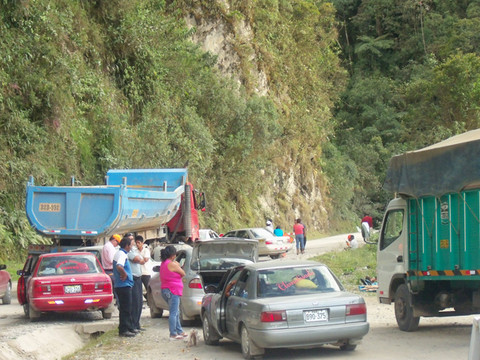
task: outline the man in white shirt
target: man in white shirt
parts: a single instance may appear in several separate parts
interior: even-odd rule
[[[113,266],[113,260],[114,256],[117,251],[117,248],[122,238],[119,234],[115,234],[110,237],[109,241],[104,246],[102,250],[102,254],[101,261],[106,274],[111,278],[112,284],[113,293],[118,306],[118,298],[115,289],[114,285]]]
[[[145,262],[141,267],[142,271],[141,279],[146,291],[148,286],[148,285],[152,272],[152,266],[151,253],[149,248],[144,243],[144,238],[140,235],[136,235],[135,240],[136,246],[140,254],[143,258]]]

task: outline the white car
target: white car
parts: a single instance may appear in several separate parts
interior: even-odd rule
[[[230,231],[225,234],[224,237],[230,237],[257,240],[259,244],[258,249],[259,255],[264,256],[269,256],[273,259],[276,259],[293,248],[290,236],[276,236],[264,228],[247,228],[243,229],[239,229]]]
[[[211,239],[219,238],[220,237],[214,230],[210,229],[200,229],[199,232],[199,240],[202,241],[206,240]]]

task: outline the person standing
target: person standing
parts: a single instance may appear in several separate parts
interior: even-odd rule
[[[162,262],[160,266],[160,275],[162,296],[169,306],[169,324],[170,340],[180,340],[188,336],[184,331],[180,323],[180,312],[179,314],[180,299],[183,293],[183,284],[182,279],[185,275],[184,271],[175,259],[176,255],[176,249],[173,245],[169,245],[161,250],[161,258]]]
[[[293,228],[295,235],[296,244],[297,256],[301,250],[302,255],[304,252],[304,226],[301,222],[301,218],[298,218],[295,223]]]
[[[272,233],[274,232],[273,223],[272,225],[272,220],[268,219],[266,222],[266,226],[265,228]]]
[[[146,292],[148,287],[148,283],[151,277],[152,269],[152,265],[150,249],[144,244],[144,238],[140,235],[135,236],[135,242],[138,250],[140,254],[144,259],[144,263],[141,267],[142,271],[141,279]]]
[[[139,331],[144,330],[140,325],[140,320],[143,307],[143,299],[142,282],[141,278],[142,274],[142,270],[141,267],[145,262],[143,258],[140,254],[136,246],[133,246],[128,254],[128,258],[132,272],[133,281],[132,294],[132,306],[131,310],[132,322],[133,329]],[[130,233],[126,235],[134,243],[134,235]]]
[[[112,287],[114,296],[117,304],[118,304],[118,299],[115,290],[114,286],[113,265],[113,259],[115,254],[117,250],[117,246],[118,246],[121,240],[121,236],[118,234],[113,234],[110,238],[108,242],[106,243],[102,249],[102,254],[101,258],[102,266],[107,275],[109,276],[112,282]]]
[[[362,218],[361,223],[361,230],[363,239],[365,242],[369,240],[370,236],[371,229],[373,228],[373,220],[371,216],[366,215]]]
[[[124,236],[120,242],[120,249],[115,254],[113,260],[113,270],[115,291],[117,295],[119,304],[119,336],[126,337],[134,337],[137,331],[135,331],[132,322],[131,310],[132,308],[132,298],[133,276],[127,254],[128,254],[133,246],[133,239]]]

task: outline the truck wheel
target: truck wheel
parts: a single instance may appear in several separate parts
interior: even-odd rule
[[[265,351],[264,349],[259,347],[254,344],[251,338],[245,325],[243,325],[241,329],[241,342],[242,354],[245,359],[260,359],[262,358]]]
[[[280,256],[280,254],[276,254],[274,255],[270,255],[271,259],[278,259]]]
[[[216,331],[214,330],[209,321],[208,317],[204,314],[202,317],[202,321],[203,335],[205,343],[205,344],[210,345],[218,345],[220,337]]]
[[[406,284],[401,284],[398,288],[395,294],[395,315],[398,326],[400,330],[409,332],[417,330],[420,317],[413,317],[413,309],[411,305],[411,295],[408,288]]]
[[[163,314],[163,309],[157,307],[154,302],[153,297],[151,290],[152,289],[148,289],[147,294],[147,303],[149,307],[150,311],[150,314],[151,318],[161,318]]]
[[[9,282],[7,286],[6,292],[3,298],[2,299],[2,304],[11,304],[11,283]]]

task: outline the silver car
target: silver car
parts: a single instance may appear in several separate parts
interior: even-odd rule
[[[254,240],[245,241],[244,239],[227,239],[220,238],[197,242],[190,246],[185,245],[181,246],[174,245],[177,249],[176,261],[178,261],[187,275],[182,279],[184,286],[180,304],[180,319],[183,326],[200,317],[201,300],[207,291],[216,291],[220,282],[228,270],[239,265],[252,263],[258,260],[258,242]],[[159,274],[159,265],[153,268],[154,273],[149,282],[147,290],[147,300],[152,318],[163,316],[163,310],[169,310],[168,306],[161,294],[161,282]]]
[[[247,228],[243,229],[239,229],[230,231],[225,234],[224,237],[234,237],[248,239],[256,239],[259,243],[259,256],[269,256],[273,259],[276,259],[293,248],[293,244],[289,236],[276,236],[266,229],[264,228]]]
[[[242,353],[246,359],[262,356],[267,348],[296,348],[313,347],[330,344],[339,346],[341,350],[352,351],[369,329],[364,299],[357,295],[347,292],[326,265],[311,261],[296,261],[274,260],[247,265],[232,269],[226,280],[222,290],[217,293],[206,294],[202,302],[201,316],[203,324],[203,332],[205,343],[209,345],[216,345],[221,338],[225,337],[241,344]]]

